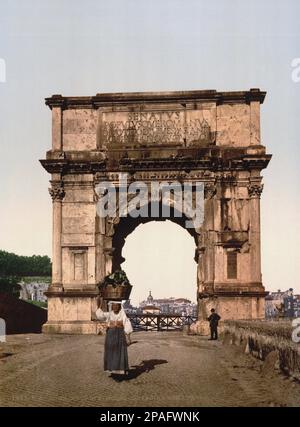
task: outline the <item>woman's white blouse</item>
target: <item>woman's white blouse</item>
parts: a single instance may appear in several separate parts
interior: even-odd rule
[[[96,315],[98,319],[105,320],[107,323],[116,321],[123,322],[124,330],[126,334],[132,333],[133,329],[130,320],[128,319],[124,310],[122,308],[116,315],[113,311],[105,312],[101,309],[99,307],[96,311]]]

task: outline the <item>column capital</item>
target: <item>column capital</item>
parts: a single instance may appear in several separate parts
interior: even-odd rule
[[[62,201],[65,195],[65,192],[63,187],[63,183],[60,181],[58,182],[51,182],[51,187],[47,190],[49,190],[49,193],[53,201]]]
[[[247,186],[248,190],[248,193],[250,198],[260,198],[261,194],[263,190],[263,184],[257,183],[251,183]]]

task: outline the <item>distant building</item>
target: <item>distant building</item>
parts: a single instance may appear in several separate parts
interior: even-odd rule
[[[270,292],[265,301],[265,312],[266,318],[289,318],[300,317],[300,295],[294,295],[292,287],[285,291],[278,290],[277,292]]]
[[[160,314],[160,310],[161,311],[159,307],[155,305],[146,305],[142,307],[142,313],[145,314]]]
[[[294,317],[300,317],[300,295],[295,295],[294,304]]]
[[[172,297],[168,298],[154,299],[150,291],[147,299],[141,302],[138,309],[138,312],[149,312],[165,314],[173,314],[185,316],[197,316],[197,304],[192,302],[185,298],[178,298]]]
[[[45,293],[48,289],[50,284],[50,278],[28,278],[30,277],[20,280],[19,285],[21,286],[20,295],[20,299],[24,300],[28,300],[46,303],[47,299]]]

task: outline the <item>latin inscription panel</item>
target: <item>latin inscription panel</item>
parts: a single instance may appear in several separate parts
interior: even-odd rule
[[[211,141],[213,137],[212,126],[212,110],[193,110],[191,111],[176,111],[118,112],[102,113],[102,117],[100,129],[100,141],[101,145],[108,146],[112,144],[130,145],[147,144],[182,144],[186,145],[206,143]]]

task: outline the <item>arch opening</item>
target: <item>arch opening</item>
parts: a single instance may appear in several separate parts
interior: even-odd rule
[[[122,264],[125,260],[122,255],[122,250],[125,243],[125,240],[139,225],[144,224],[151,222],[164,222],[168,221],[174,223],[183,228],[185,232],[188,232],[192,237],[194,241],[194,254],[192,258],[197,262],[195,253],[198,243],[198,237],[197,233],[194,228],[186,228],[185,225],[188,218],[185,214],[177,210],[172,206],[170,206],[170,214],[168,218],[164,217],[161,214],[158,218],[148,217],[140,217],[134,218],[129,215],[125,217],[121,217],[118,224],[115,228],[112,240],[113,253],[112,266],[112,271],[120,269]],[[162,203],[160,203],[160,215],[162,211]]]
[[[195,236],[191,236],[183,226],[176,221],[170,219],[154,221],[150,217],[150,221],[128,221],[129,217],[120,220],[126,224],[124,228],[122,223],[118,225],[113,241],[114,253],[114,267],[118,266],[125,270],[133,287],[131,295],[131,302],[135,307],[142,301],[146,299],[150,290],[155,298],[185,298],[196,304],[197,299],[197,265],[194,260],[195,250]],[[121,225],[122,233],[117,231]]]

